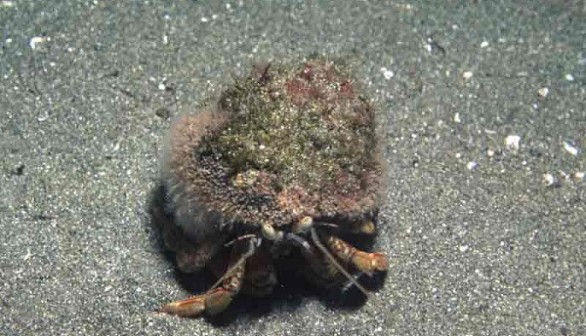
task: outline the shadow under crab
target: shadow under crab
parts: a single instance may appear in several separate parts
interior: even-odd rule
[[[292,266],[309,281],[320,287],[333,287],[348,282],[366,294],[366,290],[355,278],[354,274],[372,275],[387,271],[388,263],[385,254],[360,250],[352,245],[362,237],[374,237],[383,167],[378,151],[373,109],[366,99],[357,93],[356,85],[338,65],[322,60],[310,60],[297,67],[262,65],[254,68],[251,76],[239,80],[222,94],[216,110],[182,116],[176,120],[170,131],[163,161],[159,203],[151,208],[152,219],[160,228],[166,248],[174,253],[177,266],[182,272],[192,273],[207,267],[219,280],[202,294],[167,304],[160,310],[171,314],[194,317],[203,313],[214,315],[225,310],[240,291],[260,296],[269,295],[278,283],[274,261]]]

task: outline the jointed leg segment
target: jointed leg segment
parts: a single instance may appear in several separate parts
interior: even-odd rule
[[[326,241],[327,247],[322,242],[316,230],[313,227],[310,231],[312,240],[315,245],[322,253],[328,265],[341,273],[355,286],[366,295],[368,295],[366,289],[337,261],[339,260],[346,264],[351,264],[360,271],[369,275],[376,271],[385,271],[388,267],[388,262],[385,255],[378,253],[369,253],[361,251],[340,239],[334,236],[326,236]],[[310,254],[305,254],[306,258],[313,256]],[[337,272],[329,273],[335,275]],[[333,255],[329,252],[333,252]]]
[[[378,271],[384,271],[388,269],[388,262],[387,257],[383,254],[374,252],[372,253],[361,251],[339,238],[334,236],[328,236],[326,239],[326,244],[333,253],[337,257],[344,262],[352,265],[360,271],[370,275]]]
[[[167,313],[185,317],[194,317],[198,316],[204,312],[208,314],[213,315],[223,311],[231,303],[232,299],[240,290],[244,278],[246,259],[254,253],[255,246],[253,241],[249,241],[249,249],[244,253],[238,253],[237,245],[233,248],[229,266],[226,273],[210,290],[205,293],[182,300],[172,302],[161,308],[161,311]]]

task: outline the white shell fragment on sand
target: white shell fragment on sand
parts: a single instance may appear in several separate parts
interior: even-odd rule
[[[515,150],[515,151],[519,149],[520,137],[521,136],[515,135],[508,135],[505,139],[505,144],[506,148],[511,150]]]
[[[577,156],[579,151],[578,148],[577,148],[573,146],[569,143],[565,141],[564,140],[563,145],[564,149],[569,153],[574,156]]]

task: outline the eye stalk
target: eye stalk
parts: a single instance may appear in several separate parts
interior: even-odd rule
[[[293,226],[293,232],[296,233],[303,233],[308,231],[313,225],[313,218],[309,216],[305,216],[300,220]]]
[[[273,226],[269,223],[266,223],[262,225],[261,229],[261,233],[263,237],[269,240],[275,241],[278,240],[282,240],[282,239],[284,235],[282,231],[275,230]]]

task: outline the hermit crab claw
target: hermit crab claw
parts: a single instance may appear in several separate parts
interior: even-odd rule
[[[219,287],[200,295],[193,296],[189,298],[172,302],[162,307],[159,311],[162,312],[183,317],[196,317],[205,312],[210,315],[214,315],[225,310],[231,302],[235,293],[223,287]]]
[[[224,275],[205,293],[169,303],[162,307],[159,311],[170,314],[185,317],[196,317],[200,315],[204,312],[209,315],[215,315],[225,310],[229,305],[234,297],[241,289],[245,271],[246,262],[254,253],[258,245],[258,239],[253,238],[244,240],[234,240],[230,263],[228,268]],[[247,243],[249,248],[242,253],[242,246]]]

